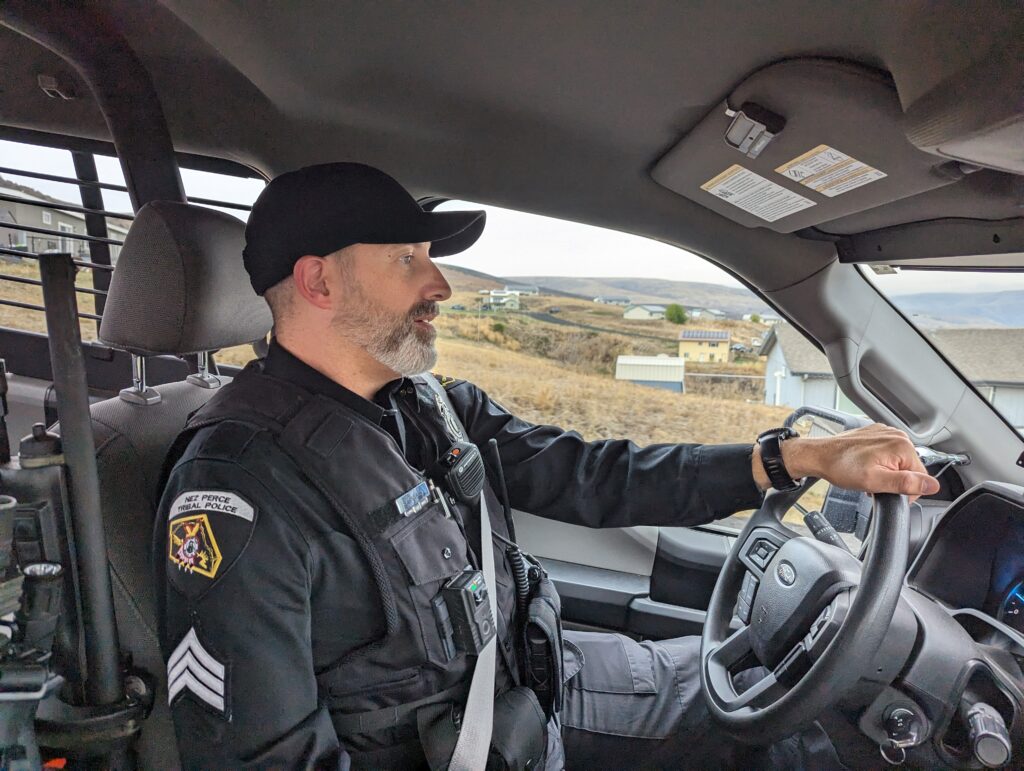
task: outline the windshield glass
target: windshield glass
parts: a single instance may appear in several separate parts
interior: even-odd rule
[[[1024,436],[1024,273],[950,270],[909,270],[898,268],[870,266],[862,268],[863,273],[887,297],[978,390],[1015,429]]]

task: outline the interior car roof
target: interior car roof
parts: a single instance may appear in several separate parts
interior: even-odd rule
[[[750,76],[779,61],[825,57],[879,72],[890,82],[903,109],[993,52],[1020,46],[1024,35],[1024,5],[1010,0],[979,0],[970,3],[873,0],[855,3],[793,0],[771,3],[651,1],[642,4],[585,2],[349,3],[309,0],[300,4],[193,0],[114,0],[101,5],[110,25],[123,35],[153,79],[176,149],[239,161],[269,176],[319,161],[356,159],[387,169],[417,194],[459,198],[605,226],[667,241],[712,258],[763,292],[791,285],[836,260],[836,249],[821,234],[843,234],[942,217],[1020,218],[1021,176],[988,170],[824,223],[814,232],[783,233],[746,226],[657,184],[650,175],[656,163]],[[0,114],[8,125],[97,139],[110,137],[102,115],[71,67],[52,52],[8,28],[0,28],[4,67]],[[78,82],[79,98],[68,101],[46,97],[36,83],[43,72]],[[8,0],[3,14],[13,18],[33,5],[49,6],[59,26],[60,3]],[[991,88],[1016,94],[1022,74],[1010,67]]]

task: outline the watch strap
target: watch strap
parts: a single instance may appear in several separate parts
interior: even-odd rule
[[[757,442],[760,448],[761,460],[764,469],[773,488],[779,491],[792,491],[799,488],[799,484],[789,473],[785,466],[781,450],[781,444],[784,440],[799,436],[796,432],[789,428],[773,428],[761,433],[757,438]]]

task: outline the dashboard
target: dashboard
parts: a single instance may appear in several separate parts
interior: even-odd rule
[[[908,585],[941,602],[952,610],[967,609],[978,611],[1001,622],[1024,638],[1024,497],[1018,487],[988,483],[969,492],[953,503],[931,533],[908,576]]]

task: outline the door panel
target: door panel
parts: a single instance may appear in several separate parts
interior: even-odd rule
[[[650,576],[656,555],[659,528],[647,526],[640,527],[596,529],[566,524],[514,510],[515,529],[520,546],[526,551],[536,556],[627,573]]]
[[[541,559],[562,596],[562,618],[568,623],[627,632],[648,638],[667,638],[700,633],[713,587],[734,539],[729,535],[708,530],[650,527],[594,529],[560,523],[517,511],[514,515],[518,540],[523,549]]]

